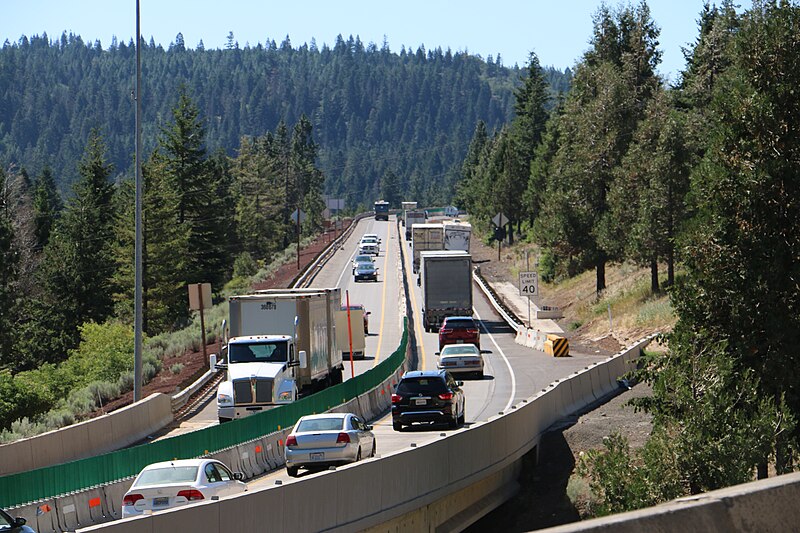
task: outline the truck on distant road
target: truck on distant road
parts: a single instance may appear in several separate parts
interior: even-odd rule
[[[217,396],[218,417],[221,422],[243,417],[279,405],[289,403],[331,385],[341,383],[343,378],[342,354],[336,342],[335,314],[340,309],[341,293],[339,288],[327,289],[282,289],[259,291],[255,294],[236,296],[229,298],[229,322],[227,336],[217,367],[226,371],[226,378],[219,386]]]
[[[389,203],[383,200],[379,200],[374,203],[374,212],[375,220],[377,221],[379,220],[388,221],[389,215]]]
[[[405,230],[406,240],[411,241],[412,237],[412,226],[415,224],[425,224],[426,218],[424,211],[410,210],[405,213]]]
[[[443,226],[441,223],[431,224],[415,224],[411,225],[412,231],[412,246],[413,272],[418,273],[420,266],[420,253],[424,251],[443,250]]]
[[[452,221],[443,222],[444,233],[443,244],[443,250],[460,250],[470,252],[470,243],[472,228],[470,224],[466,222]]]
[[[421,262],[419,282],[422,290],[422,314],[424,328],[426,332],[436,331],[445,318],[451,316],[472,316],[473,301],[472,296],[471,255],[465,251],[455,250],[448,251],[421,251]]]

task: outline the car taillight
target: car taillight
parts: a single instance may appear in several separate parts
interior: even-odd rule
[[[479,330],[477,329],[469,329],[468,328],[467,333],[472,334],[478,334],[479,332]]]
[[[199,490],[193,489],[189,489],[187,490],[183,490],[178,492],[177,496],[179,497],[183,496],[189,501],[197,501],[205,499],[203,495]]]
[[[287,447],[292,446],[297,446],[297,441],[296,437],[297,436],[291,435],[287,437],[285,446],[286,445]]]
[[[350,438],[349,434],[344,432],[340,432],[338,435],[337,440],[337,444],[340,443],[346,443],[344,444],[350,443]]]
[[[402,396],[401,396],[397,394],[392,394],[391,400],[393,404],[401,403],[399,402],[402,400]]]
[[[134,506],[138,500],[144,499],[144,496],[141,494],[128,494],[124,496],[122,506]]]
[[[438,395],[438,397],[442,400],[446,400],[444,401],[451,400],[453,397],[453,393],[449,392],[445,393],[443,393]]]
[[[451,329],[443,329],[438,333],[441,335],[445,334],[449,334],[453,332],[453,330]]]

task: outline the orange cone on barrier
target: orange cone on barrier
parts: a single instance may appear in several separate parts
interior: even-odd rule
[[[96,497],[91,499],[90,499],[88,503],[90,509],[91,508],[100,506],[102,502],[100,497]]]

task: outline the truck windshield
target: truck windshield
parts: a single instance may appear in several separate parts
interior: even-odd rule
[[[278,342],[276,343],[238,343],[229,345],[229,363],[235,363],[260,362],[287,362],[287,346],[285,342]]]

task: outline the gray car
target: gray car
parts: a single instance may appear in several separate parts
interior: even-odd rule
[[[311,471],[358,461],[365,457],[373,457],[376,452],[376,441],[371,426],[366,424],[357,416],[351,413],[323,413],[325,414],[308,415],[300,418],[291,433],[287,436],[285,450],[286,469],[289,476],[296,477],[301,466]]]

